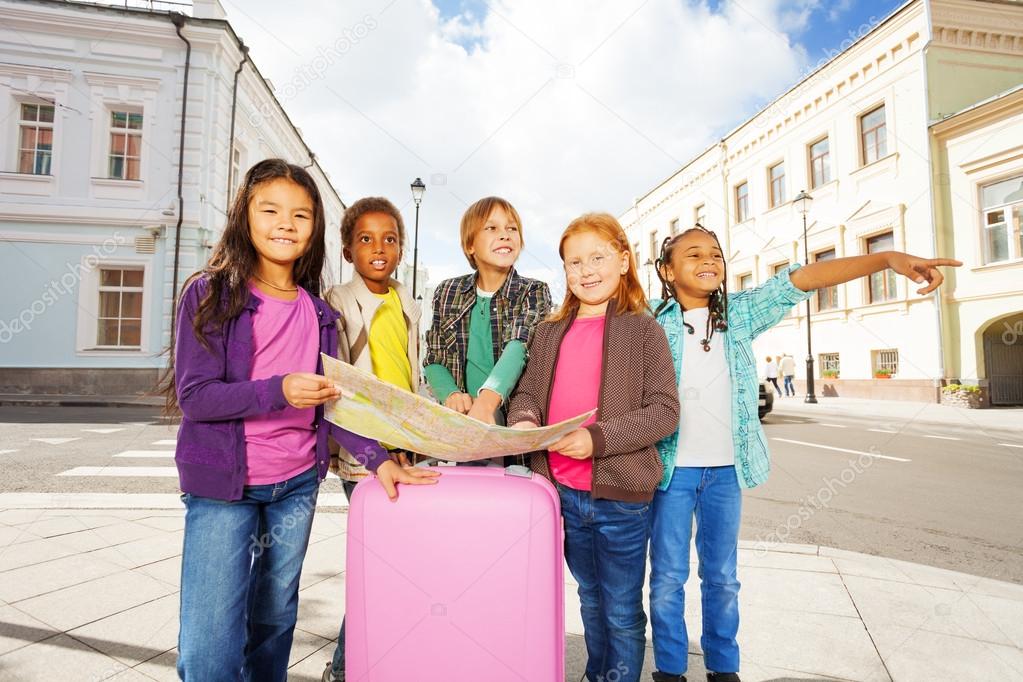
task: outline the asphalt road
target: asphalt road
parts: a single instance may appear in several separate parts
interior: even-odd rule
[[[741,538],[745,540],[816,544],[952,569],[975,575],[1023,583],[1023,429],[984,432],[947,425],[832,416],[817,418],[786,414],[783,400],[764,423],[772,454],[772,472],[768,483],[745,493]],[[176,426],[162,422],[156,409],[67,407],[61,408],[1,407],[0,412],[0,492],[176,493],[172,455]],[[324,483],[329,492],[340,492],[337,480]],[[124,472],[116,477],[95,474]],[[143,467],[123,471],[112,467]]]

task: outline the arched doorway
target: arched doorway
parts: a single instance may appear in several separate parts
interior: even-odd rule
[[[988,326],[983,335],[983,344],[991,405],[1023,405],[1023,311],[997,320]]]

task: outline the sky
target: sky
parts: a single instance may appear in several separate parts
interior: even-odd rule
[[[419,212],[419,263],[429,268],[430,285],[470,270],[458,243],[459,220],[467,206],[486,195],[507,198],[521,214],[525,248],[517,266],[521,273],[555,283],[564,279],[556,248],[560,233],[571,219],[588,210],[620,214],[648,190],[866,32],[903,3],[893,0],[706,0],[698,3],[679,0],[364,0],[303,0],[302,4],[265,0],[220,0],[262,74],[274,82],[276,94],[348,205],[363,196],[387,196],[402,209],[408,231],[405,258],[412,262],[415,212],[409,185],[418,176],[428,185]]]

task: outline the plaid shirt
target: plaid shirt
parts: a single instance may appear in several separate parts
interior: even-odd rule
[[[810,297],[813,292],[804,292],[793,285],[789,276],[800,264],[793,264],[789,269],[776,275],[759,287],[730,294],[728,298],[728,330],[722,334],[731,381],[733,442],[738,482],[742,488],[752,488],[767,481],[770,466],[767,440],[758,418],[759,379],[751,341],[778,323],[791,308]],[[683,314],[677,302],[673,301],[657,317],[658,322],[664,327],[673,356],[677,382],[680,378],[684,337]],[[678,431],[658,442],[658,449],[665,470],[660,489],[666,489],[671,479],[677,456]],[[662,302],[659,298],[649,302],[655,312]],[[680,428],[700,428],[697,423]]]
[[[460,391],[466,392],[465,371],[469,337],[470,311],[476,302],[476,272],[446,280],[440,284],[434,295],[432,324],[426,335],[427,348],[424,366],[435,364],[443,365],[450,371]],[[551,311],[551,296],[547,284],[542,281],[521,277],[513,268],[502,287],[493,296],[491,322],[495,364],[508,342],[519,340],[528,348],[536,327]]]

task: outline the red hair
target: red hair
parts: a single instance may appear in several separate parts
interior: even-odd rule
[[[616,313],[640,315],[650,313],[646,295],[639,280],[636,260],[625,232],[615,217],[607,213],[586,213],[573,220],[564,231],[559,242],[559,255],[564,263],[564,246],[567,239],[575,234],[592,233],[606,241],[615,252],[627,254],[628,260],[628,269],[621,277],[618,289],[614,297],[616,301]],[[579,309],[580,301],[567,285],[565,297],[560,308],[549,316],[548,320],[555,321],[564,319]]]

